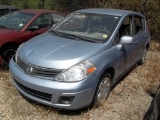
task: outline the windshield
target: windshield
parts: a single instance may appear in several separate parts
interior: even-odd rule
[[[11,12],[13,13],[10,13],[4,16],[0,17],[0,28],[6,28],[11,29],[20,30],[36,15],[32,13],[15,12]]]
[[[119,18],[120,17],[108,15],[103,14],[99,14],[83,13],[74,13],[70,15],[54,27],[51,29],[56,33],[61,33],[67,35],[77,36],[85,38],[93,39],[93,40],[98,42],[100,41],[102,42],[107,40],[111,34],[115,27],[118,22]]]

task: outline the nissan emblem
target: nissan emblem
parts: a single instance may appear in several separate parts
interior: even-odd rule
[[[29,73],[33,72],[33,68],[32,67],[28,67],[27,69],[27,73]]]

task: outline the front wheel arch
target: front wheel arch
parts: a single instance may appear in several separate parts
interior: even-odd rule
[[[113,67],[111,67],[107,68],[106,70],[104,70],[99,79],[97,85],[94,95],[91,105],[92,107],[95,106],[97,107],[101,105],[101,103],[97,103],[97,102],[96,98],[95,98],[97,94],[97,90],[99,86],[101,81],[103,78],[103,77],[108,76],[110,80],[110,87],[109,92],[110,93],[111,86],[112,86],[115,73],[115,71]],[[109,94],[106,96],[106,100],[107,98],[109,95]],[[102,104],[103,104],[103,103],[102,102]]]
[[[111,87],[111,75],[108,73],[104,73],[106,74],[103,74],[98,83],[96,88],[92,103],[92,108],[93,106],[98,107],[105,102],[105,101],[108,97],[110,93]]]
[[[149,47],[149,43],[148,43],[145,48],[143,52],[142,56],[138,63],[138,65],[143,65],[146,59],[146,57]]]
[[[8,65],[9,63],[9,58],[11,58],[15,53],[19,45],[18,43],[12,42],[8,42],[10,43],[5,43],[5,44],[1,46],[1,57],[4,63]],[[11,51],[9,52],[13,55],[9,57],[8,55],[8,57],[4,55],[6,55],[6,51],[7,53],[9,49],[13,51]]]

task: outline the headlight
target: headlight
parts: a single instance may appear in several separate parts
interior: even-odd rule
[[[15,61],[17,64],[17,61],[18,53],[20,49],[24,43],[22,43],[18,48],[15,54]]]
[[[61,74],[55,79],[58,81],[73,82],[74,82],[82,80],[88,76],[89,74],[93,73],[96,69],[96,68],[92,63],[88,61],[85,61],[83,62],[73,66]]]

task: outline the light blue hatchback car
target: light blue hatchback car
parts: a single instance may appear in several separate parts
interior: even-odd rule
[[[30,40],[20,46],[15,55],[10,62],[9,66],[13,81],[16,87],[21,94],[28,98],[43,104],[57,108],[70,110],[77,109],[90,105],[98,106],[104,102],[108,96],[113,85],[137,63],[143,64],[145,59],[146,54],[149,47],[150,35],[147,29],[146,21],[144,16],[136,12],[130,11],[110,9],[84,9],[73,12],[50,29],[49,31]]]

